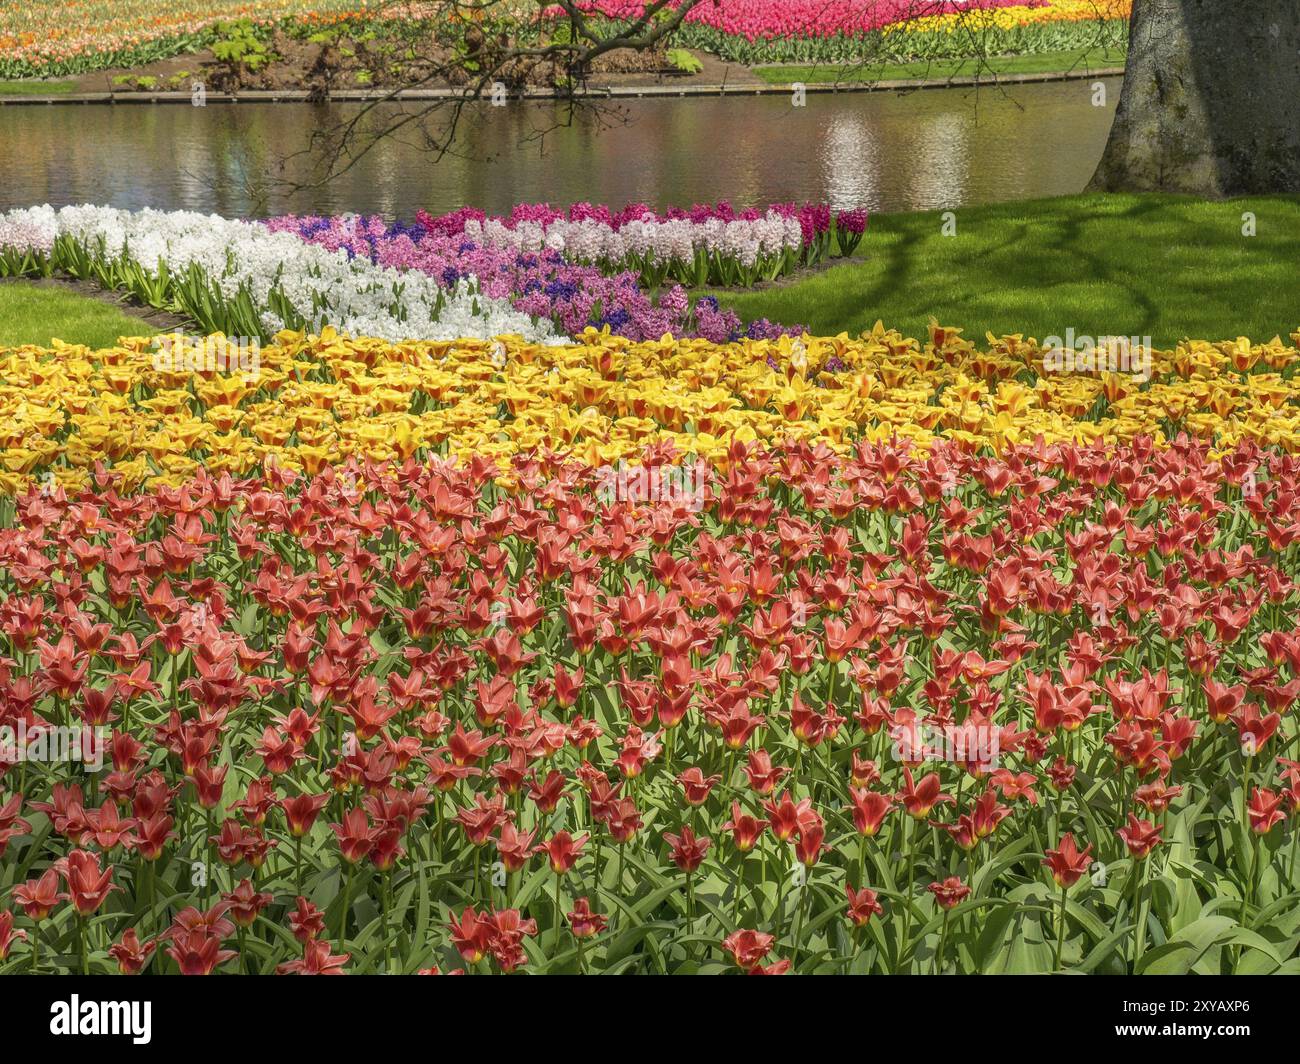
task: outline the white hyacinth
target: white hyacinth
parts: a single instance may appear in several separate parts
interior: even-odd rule
[[[761,255],[774,255],[802,248],[802,232],[798,219],[770,209],[758,219],[725,221],[712,217],[698,222],[687,219],[661,219],[649,211],[642,218],[625,221],[618,229],[592,218],[573,221],[557,217],[544,226],[534,221],[520,221],[512,226],[500,219],[470,220],[465,223],[465,237],[482,246],[518,252],[556,251],[570,261],[622,263],[630,256],[690,262],[698,251],[723,253],[736,256],[748,267]]]
[[[311,244],[288,232],[272,233],[260,224],[183,211],[167,212],[148,209],[137,212],[88,205],[58,209],[45,206],[0,213],[0,247],[49,254],[58,236],[69,236],[94,256],[102,251],[113,261],[125,255],[154,275],[163,261],[173,276],[183,275],[195,264],[228,299],[236,297],[241,288],[248,292],[268,335],[286,327],[286,323],[270,306],[269,293],[277,287],[293,308],[312,324],[330,324],[345,333],[393,341],[483,338],[515,334],[533,342],[566,343],[547,320],[539,322],[501,301],[480,294],[475,279],[462,280],[452,291],[441,290],[433,278],[417,271],[402,272]],[[327,309],[319,312],[313,309],[322,302]]]

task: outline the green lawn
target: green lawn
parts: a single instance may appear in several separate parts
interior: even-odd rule
[[[0,81],[0,96],[34,95],[38,96],[71,94],[75,89],[77,84],[72,81],[58,81],[25,80],[21,81]]]
[[[1300,288],[1295,274],[1300,245],[1300,197],[1267,197],[1215,202],[1168,196],[1077,196],[955,210],[956,235],[944,236],[944,215],[940,211],[873,216],[856,258],[792,283],[750,292],[718,291],[714,293],[746,321],[761,317],[809,326],[817,334],[858,333],[879,320],[908,334],[922,337],[932,316],[980,341],[985,334],[1063,335],[1072,327],[1077,336],[1151,336],[1156,345],[1169,346],[1185,337],[1216,340],[1246,335],[1262,341],[1300,329]],[[0,283],[0,346],[49,342],[52,337],[95,346],[111,345],[119,335],[152,335],[156,330],[110,305],[55,288]],[[1252,212],[1257,236],[1243,236],[1243,213]]]
[[[0,284],[0,348],[25,344],[48,346],[52,338],[97,348],[114,345],[120,336],[152,336],[157,330],[138,318],[130,316],[111,304],[63,290],[19,282]]]
[[[714,292],[745,321],[764,316],[778,322],[806,324],[816,333],[860,332],[879,319],[911,336],[923,336],[931,316],[981,341],[985,334],[1062,335],[1073,326],[1077,336],[1150,336],[1157,345],[1169,345],[1184,337],[1218,340],[1247,335],[1262,341],[1300,328],[1300,286],[1297,282],[1297,250],[1300,246],[1300,197],[1272,197],[1213,202],[1180,197],[1111,195],[1066,197],[955,210],[956,236],[944,236],[941,212],[874,215],[855,259],[791,284],[742,294]],[[1254,213],[1257,236],[1243,236],[1243,212]]]
[[[930,79],[940,80],[956,76],[969,77],[979,74],[980,78],[1009,74],[1054,73],[1124,67],[1125,53],[1096,48],[1016,56],[991,57],[983,62],[976,59],[941,59],[900,63],[827,64],[814,66],[761,66],[753,71],[766,82],[783,85],[799,82],[806,84],[835,83],[849,84],[870,81]]]

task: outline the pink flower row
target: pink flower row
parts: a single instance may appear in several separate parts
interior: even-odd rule
[[[686,285],[748,286],[786,274],[801,265],[815,265],[827,255],[851,255],[865,232],[868,214],[863,209],[834,213],[825,204],[778,204],[764,209],[736,210],[726,201],[713,205],[696,205],[688,210],[673,208],[659,214],[645,204],[634,204],[619,211],[582,202],[563,212],[544,204],[517,205],[507,217],[490,217],[480,211],[466,208],[437,218],[420,211],[418,221],[431,235],[468,240],[477,246],[524,253],[557,252],[570,262],[597,265],[607,274],[629,269],[637,273],[647,287],[655,288],[670,279]]]
[[[861,35],[900,22],[973,10],[1017,6],[1043,6],[1048,0],[703,0],[687,14],[685,20],[751,40],[790,37],[821,37],[839,35]],[[579,6],[586,11],[617,19],[638,19],[646,6],[641,0],[582,0]],[[547,9],[547,14],[559,17],[563,12],[559,6]],[[670,7],[677,8],[677,0],[670,0]]]

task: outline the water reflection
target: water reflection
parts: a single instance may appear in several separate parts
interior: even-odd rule
[[[788,97],[629,100],[619,121],[579,113],[568,125],[563,111],[548,103],[477,108],[464,118],[456,155],[434,162],[418,132],[382,142],[345,174],[324,187],[264,189],[267,174],[302,185],[311,179],[310,137],[358,113],[355,105],[231,105],[7,106],[0,108],[0,207],[91,202],[127,207],[188,208],[241,217],[268,213],[362,211],[410,218],[419,207],[438,212],[469,204],[499,213],[522,201],[678,204],[725,199],[744,205],[783,200],[828,200],[835,208],[865,207],[878,211],[957,207],[966,204],[1079,192],[1099,159],[1113,110],[1092,106],[1088,81],[996,89],[808,96],[806,108],[793,108]]]
[[[880,146],[873,129],[862,115],[838,114],[829,122],[821,160],[827,197],[830,202],[837,204],[868,200],[874,190],[879,189],[882,178],[882,162]]]

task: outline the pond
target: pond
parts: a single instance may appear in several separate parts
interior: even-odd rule
[[[503,213],[519,202],[545,201],[560,206],[584,199],[618,206],[642,200],[658,207],[727,200],[738,206],[783,201],[826,201],[836,208],[865,207],[877,212],[943,208],[1080,192],[1099,160],[1120,88],[1117,78],[1107,82],[1108,106],[1094,106],[1092,81],[898,92],[811,94],[801,109],[787,96],[625,99],[600,115],[581,110],[570,120],[566,109],[551,102],[514,102],[502,108],[479,103],[463,112],[455,153],[435,162],[422,134],[411,131],[380,141],[347,172],[320,186],[305,163],[312,139],[357,116],[361,105],[307,103],[52,105],[0,106],[0,209],[39,204],[105,203],[126,208],[192,209],[234,217],[354,211],[409,219],[420,207],[437,213],[468,205]],[[369,111],[368,119],[382,122],[423,105],[385,104]],[[266,174],[281,175],[268,188]]]

